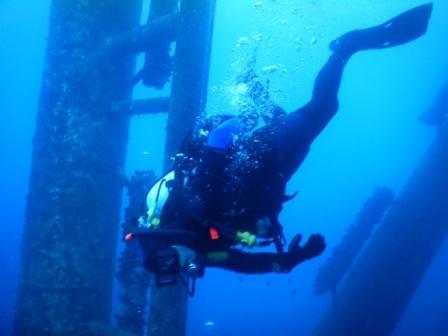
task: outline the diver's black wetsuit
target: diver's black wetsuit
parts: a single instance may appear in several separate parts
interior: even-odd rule
[[[262,273],[274,271],[288,271],[301,262],[320,254],[325,246],[321,235],[313,235],[303,248],[299,246],[300,238],[294,239],[287,252],[273,253],[246,253],[231,247],[235,244],[232,230],[254,231],[257,220],[267,217],[274,225],[274,230],[281,230],[277,218],[287,197],[285,195],[286,184],[304,160],[314,140],[326,126],[338,110],[338,93],[344,68],[350,57],[359,50],[386,48],[404,44],[417,38],[426,32],[428,22],[433,5],[424,5],[407,12],[381,25],[366,29],[349,32],[331,44],[333,53],[316,78],[311,101],[300,109],[288,114],[282,114],[267,125],[253,132],[250,136],[241,138],[235,147],[244,149],[248,156],[244,159],[252,164],[247,166],[230,168],[235,157],[235,152],[228,149],[214,147],[213,141],[208,143],[200,154],[201,160],[198,170],[196,183],[190,183],[194,186],[191,193],[172,193],[165,207],[161,221],[169,228],[180,228],[195,232],[200,236],[200,243],[188,244],[191,248],[204,254],[215,251],[226,251],[227,257],[223,260],[208,260],[207,265],[248,273]],[[210,239],[208,228],[215,227],[223,231],[223,237],[215,241]],[[228,137],[233,137],[236,131],[228,131]],[[195,193],[202,204],[198,206]],[[274,235],[282,232],[270,232]],[[232,178],[234,183],[228,183]]]

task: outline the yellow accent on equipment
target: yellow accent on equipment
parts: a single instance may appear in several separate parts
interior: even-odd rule
[[[160,219],[158,217],[154,217],[151,221],[150,223],[152,227],[158,227],[160,224]]]
[[[235,236],[235,240],[249,247],[251,247],[255,246],[256,242],[256,235],[246,231],[246,232],[237,231],[236,235]]]

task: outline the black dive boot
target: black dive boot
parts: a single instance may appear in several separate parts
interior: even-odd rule
[[[351,54],[360,50],[388,48],[404,44],[414,40],[425,34],[432,11],[433,7],[432,2],[415,8],[405,12],[380,25],[364,29],[356,30],[347,33],[330,43],[330,47],[333,51],[344,52]]]

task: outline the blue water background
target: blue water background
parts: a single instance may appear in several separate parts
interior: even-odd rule
[[[288,185],[289,192],[299,191],[299,196],[286,205],[281,217],[288,239],[299,231],[306,236],[318,231],[326,236],[329,248],[323,256],[300,267],[287,275],[245,276],[218,270],[208,270],[205,280],[200,281],[197,295],[190,303],[187,335],[309,335],[330,303],[330,297],[314,297],[311,292],[316,272],[375,186],[388,185],[398,192],[411,174],[434,137],[435,130],[418,123],[418,117],[430,104],[436,92],[448,78],[448,0],[436,0],[433,18],[427,35],[414,43],[392,49],[359,53],[348,63],[340,93],[340,112],[315,143],[307,160]],[[269,80],[276,102],[291,112],[309,99],[315,76],[329,55],[328,42],[346,31],[379,23],[407,9],[425,2],[414,0],[311,0],[307,1],[291,0],[265,1],[243,0],[218,0],[212,55],[208,107],[210,113],[232,111],[233,85],[236,72],[252,55],[257,44],[257,69],[263,80]],[[19,2],[11,0],[0,0],[0,206],[1,210],[0,241],[0,336],[10,333],[18,272],[19,251],[30,167],[31,148],[48,26],[49,0]],[[445,314],[448,309],[447,268],[448,244],[445,244],[424,279],[397,328],[394,336],[415,335],[448,335],[448,325]],[[131,127],[127,166],[128,175],[137,169],[152,169],[161,174],[166,115],[133,118]],[[162,93],[139,87],[135,90],[135,98],[158,96]],[[280,70],[263,76],[262,68],[274,65]]]

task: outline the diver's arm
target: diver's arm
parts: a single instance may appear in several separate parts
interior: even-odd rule
[[[297,235],[293,240],[287,252],[283,253],[248,253],[235,249],[230,249],[224,252],[208,253],[206,266],[223,268],[229,270],[240,273],[253,274],[269,273],[273,272],[282,273],[286,273],[290,271],[296,266],[304,261],[311,259],[321,254],[325,248],[325,243],[322,235],[312,235],[305,245],[302,247],[299,246],[301,236]]]
[[[253,274],[272,273],[270,272],[284,273],[288,272],[296,265],[304,261],[304,258],[296,258],[293,263],[293,258],[287,253],[246,253],[235,249],[231,249],[225,252],[225,259],[219,261],[207,259],[206,267],[217,267],[240,273]]]

